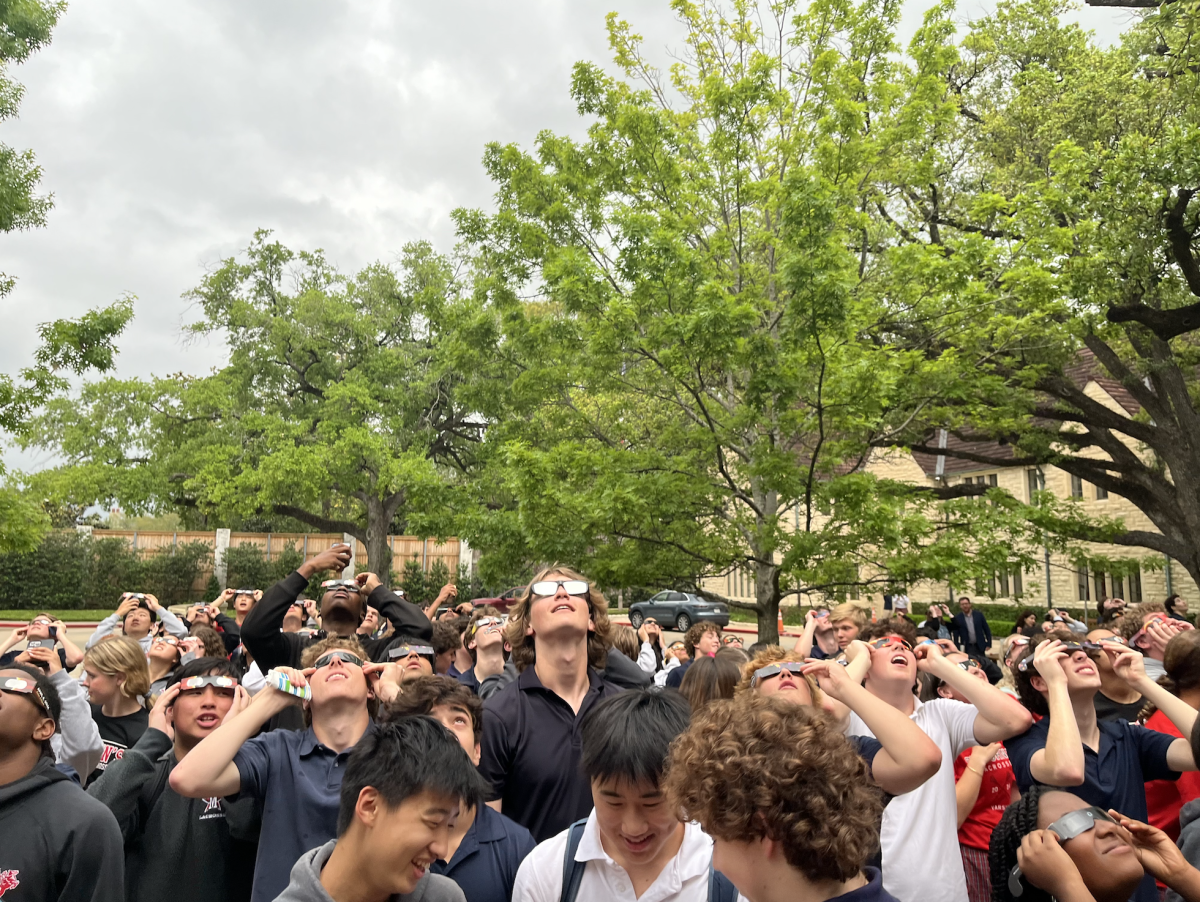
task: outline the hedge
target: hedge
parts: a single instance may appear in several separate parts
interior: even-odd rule
[[[142,556],[123,538],[89,538],[71,533],[50,533],[35,552],[0,555],[0,608],[21,610],[48,609],[68,610],[89,609],[114,609],[122,591],[151,592],[165,605],[182,604],[199,600],[202,594],[193,587],[205,570],[211,567],[211,549],[206,543],[186,543]]]

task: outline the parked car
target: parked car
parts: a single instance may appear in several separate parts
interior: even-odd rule
[[[510,588],[496,597],[486,597],[471,599],[471,604],[477,607],[481,605],[490,605],[496,608],[502,613],[507,613],[508,609],[526,590],[528,586],[523,585]]]
[[[648,616],[652,618],[665,628],[685,632],[696,622],[709,621],[723,627],[728,625],[730,619],[728,607],[723,603],[707,600],[695,594],[664,590],[646,601],[635,603],[629,607],[630,624],[637,630]]]

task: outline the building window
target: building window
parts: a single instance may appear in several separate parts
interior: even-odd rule
[[[1083,484],[1081,478],[1075,475],[1070,475],[1070,497],[1075,498],[1082,499],[1083,495]]]
[[[1122,577],[1114,575],[1110,581],[1110,585],[1111,595],[1106,597],[1117,597],[1124,598],[1124,580]]]
[[[1108,496],[1108,490],[1096,485],[1095,490],[1096,500],[1107,500]]]
[[[1142,589],[1140,577],[1140,571],[1135,571],[1128,576],[1128,596],[1123,596],[1128,604],[1137,604],[1143,601]]]
[[[1106,574],[1102,572],[1096,572],[1093,577],[1093,582],[1095,594],[1095,599],[1100,602],[1109,596],[1106,590]]]
[[[1027,469],[1026,474],[1027,500],[1032,504],[1036,493],[1040,489],[1040,483],[1037,469]]]
[[[1088,570],[1085,568],[1077,571],[1077,593],[1079,601],[1086,601],[1090,599],[1088,577]]]

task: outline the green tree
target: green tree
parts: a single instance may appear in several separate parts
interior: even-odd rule
[[[211,376],[102,381],[86,386],[78,399],[56,402],[39,421],[33,442],[60,450],[68,465],[42,477],[48,491],[62,497],[117,500],[132,510],[160,507],[196,511],[225,522],[238,518],[286,518],[320,531],[350,533],[365,544],[370,562],[391,561],[386,537],[391,529],[441,537],[453,533],[453,511],[465,496],[459,482],[473,468],[485,424],[460,396],[466,373],[481,378],[492,369],[475,342],[487,340],[472,331],[471,297],[462,297],[454,265],[422,243],[406,247],[399,269],[374,263],[351,278],[340,274],[317,252],[292,252],[259,231],[242,259],[228,259],[189,294],[204,317],[189,328],[194,335],[218,335],[229,347],[229,362]]]
[[[53,27],[66,7],[65,2],[44,2],[40,0],[8,0],[0,5],[0,122],[16,116],[23,91],[22,86],[11,77],[11,67],[24,61],[34,52],[49,43]],[[17,151],[0,141],[0,231],[7,232],[22,230],[42,225],[51,204],[51,198],[35,194],[42,173],[31,151]],[[12,290],[12,277],[0,272],[0,297]]]
[[[628,24],[609,16],[609,43],[627,80],[608,77],[597,65],[577,64],[571,88],[579,113],[591,122],[584,142],[542,132],[534,154],[513,146],[489,146],[484,161],[499,190],[497,214],[458,212],[459,233],[475,248],[505,330],[505,347],[522,362],[507,403],[519,414],[496,418],[488,443],[504,444],[503,488],[516,502],[477,527],[472,544],[508,557],[581,562],[602,585],[675,585],[699,590],[702,579],[744,570],[753,577],[760,638],[773,639],[780,598],[799,593],[843,594],[858,586],[983,573],[1018,560],[1032,563],[1030,536],[1005,503],[940,502],[965,493],[960,489],[919,490],[865,473],[870,441],[886,413],[918,388],[902,380],[909,352],[864,338],[889,313],[872,264],[866,207],[875,173],[912,135],[940,82],[921,68],[929,53],[919,36],[913,66],[899,62],[894,36],[901,5],[885,0],[775,3],[764,22],[754,4],[675,3],[687,47],[666,78],[649,64]]]
[[[1060,21],[1066,5],[1055,0],[999,3],[995,14],[976,22],[956,46],[947,9],[937,12],[925,32],[943,91],[931,94],[912,145],[918,152],[893,154],[868,207],[876,228],[873,246],[896,312],[873,335],[912,349],[905,378],[925,387],[922,396],[902,399],[875,440],[999,467],[1057,467],[1097,488],[1127,499],[1145,514],[1153,528],[1072,516],[1071,504],[1031,506],[1017,513],[1065,538],[1152,549],[1178,561],[1200,583],[1200,418],[1197,414],[1200,310],[1200,56],[1196,2],[1172,3],[1134,23],[1116,46],[1102,47],[1076,26]],[[1117,396],[1117,406],[1084,391],[1093,379]]]

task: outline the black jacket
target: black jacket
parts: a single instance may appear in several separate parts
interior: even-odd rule
[[[122,902],[124,895],[124,871],[120,832],[112,813],[54,767],[53,759],[43,757],[27,776],[0,787],[0,892],[6,902]]]
[[[247,828],[255,813],[252,798],[232,803],[220,798],[194,799],[181,797],[168,786],[169,775],[176,763],[171,739],[157,729],[148,729],[133,747],[104,771],[102,777],[88,786],[87,794],[104,803],[117,819],[125,842],[126,897],[131,902],[167,900],[174,902],[227,902],[249,900],[257,842],[240,842],[238,828]]]
[[[223,641],[227,654],[231,654],[238,648],[241,643],[240,629],[235,619],[219,612],[216,617],[216,629]]]
[[[305,589],[309,583],[297,570],[269,588],[243,621],[241,632],[242,643],[264,674],[272,668],[282,666],[299,668],[302,651],[314,640],[292,633],[282,633],[281,628],[288,609]],[[419,639],[431,639],[433,628],[424,613],[414,605],[403,600],[382,584],[370,593],[367,603],[394,625],[397,633]],[[392,641],[388,636],[361,643],[372,661],[380,660],[384,648]]]
[[[969,635],[966,624],[966,616],[961,612],[954,615],[951,625],[952,636],[956,644],[965,651],[972,651],[985,652],[991,647],[992,639],[990,628],[982,612],[978,610],[973,610],[969,613],[972,618],[977,642],[973,646],[969,642]]]

